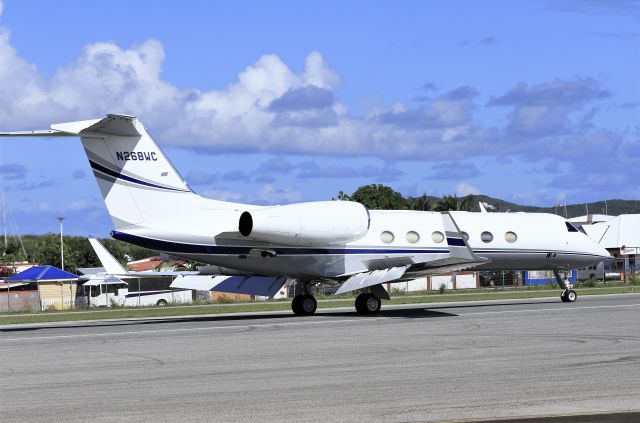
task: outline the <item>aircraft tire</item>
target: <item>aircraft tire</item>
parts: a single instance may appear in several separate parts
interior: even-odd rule
[[[317,302],[315,298],[311,295],[299,295],[295,296],[292,302],[292,310],[296,316],[307,316],[315,314],[317,307]]]
[[[376,314],[380,311],[381,307],[381,300],[376,297],[370,293],[364,293],[359,295],[356,299],[355,304],[356,311],[361,315],[371,315]]]
[[[565,290],[561,295],[561,300],[564,302],[575,302],[577,299],[577,293],[573,290]]]

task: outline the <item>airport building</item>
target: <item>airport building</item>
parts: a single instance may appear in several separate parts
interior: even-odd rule
[[[596,219],[589,215],[572,219],[572,221],[582,221],[582,226],[589,237],[608,250],[612,256],[621,259],[624,263],[624,271],[628,274],[634,274],[640,272],[640,214],[624,214],[617,216],[612,216],[598,215]]]
[[[6,306],[6,310],[21,310],[28,306],[35,306],[41,310],[54,309],[62,310],[73,308],[75,304],[78,276],[53,266],[34,266],[10,277],[5,280],[6,289],[6,301],[2,301],[1,310]]]

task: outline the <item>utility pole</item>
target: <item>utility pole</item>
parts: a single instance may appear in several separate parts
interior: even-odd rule
[[[56,219],[58,219],[60,223],[60,235],[61,255],[61,269],[64,270],[64,256],[63,237],[63,222],[65,218],[66,217],[56,217]]]
[[[2,218],[4,233],[4,241],[3,256],[6,256],[7,252],[8,245],[7,230],[7,214],[6,199],[5,194],[3,189],[2,194]]]

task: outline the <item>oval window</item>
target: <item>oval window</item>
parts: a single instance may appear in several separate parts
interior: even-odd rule
[[[419,241],[420,237],[418,233],[414,231],[410,231],[406,233],[406,238],[409,243],[416,243]]]
[[[485,231],[481,233],[481,240],[486,243],[488,243],[492,241],[493,239],[493,234],[492,236],[491,232]]]
[[[461,232],[462,238],[465,240],[463,241],[468,241],[469,239],[469,234],[463,231]]]
[[[517,236],[514,232],[510,231],[509,231],[505,233],[505,240],[509,243],[513,243],[517,241]]]
[[[444,235],[443,233],[438,231],[434,231],[432,234],[432,238],[433,242],[438,243],[440,243],[444,241]]]
[[[392,232],[388,231],[383,231],[380,236],[382,241],[386,243],[390,243],[394,240],[394,236]]]

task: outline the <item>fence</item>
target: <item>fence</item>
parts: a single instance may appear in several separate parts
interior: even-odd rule
[[[70,309],[75,307],[75,300],[67,297],[62,300],[59,298],[55,298],[43,299],[41,302],[42,310],[54,309],[59,310]]]
[[[37,289],[32,291],[6,291],[0,292],[0,312],[17,311],[24,311],[30,309],[36,311],[40,310],[40,306],[39,295]]]

